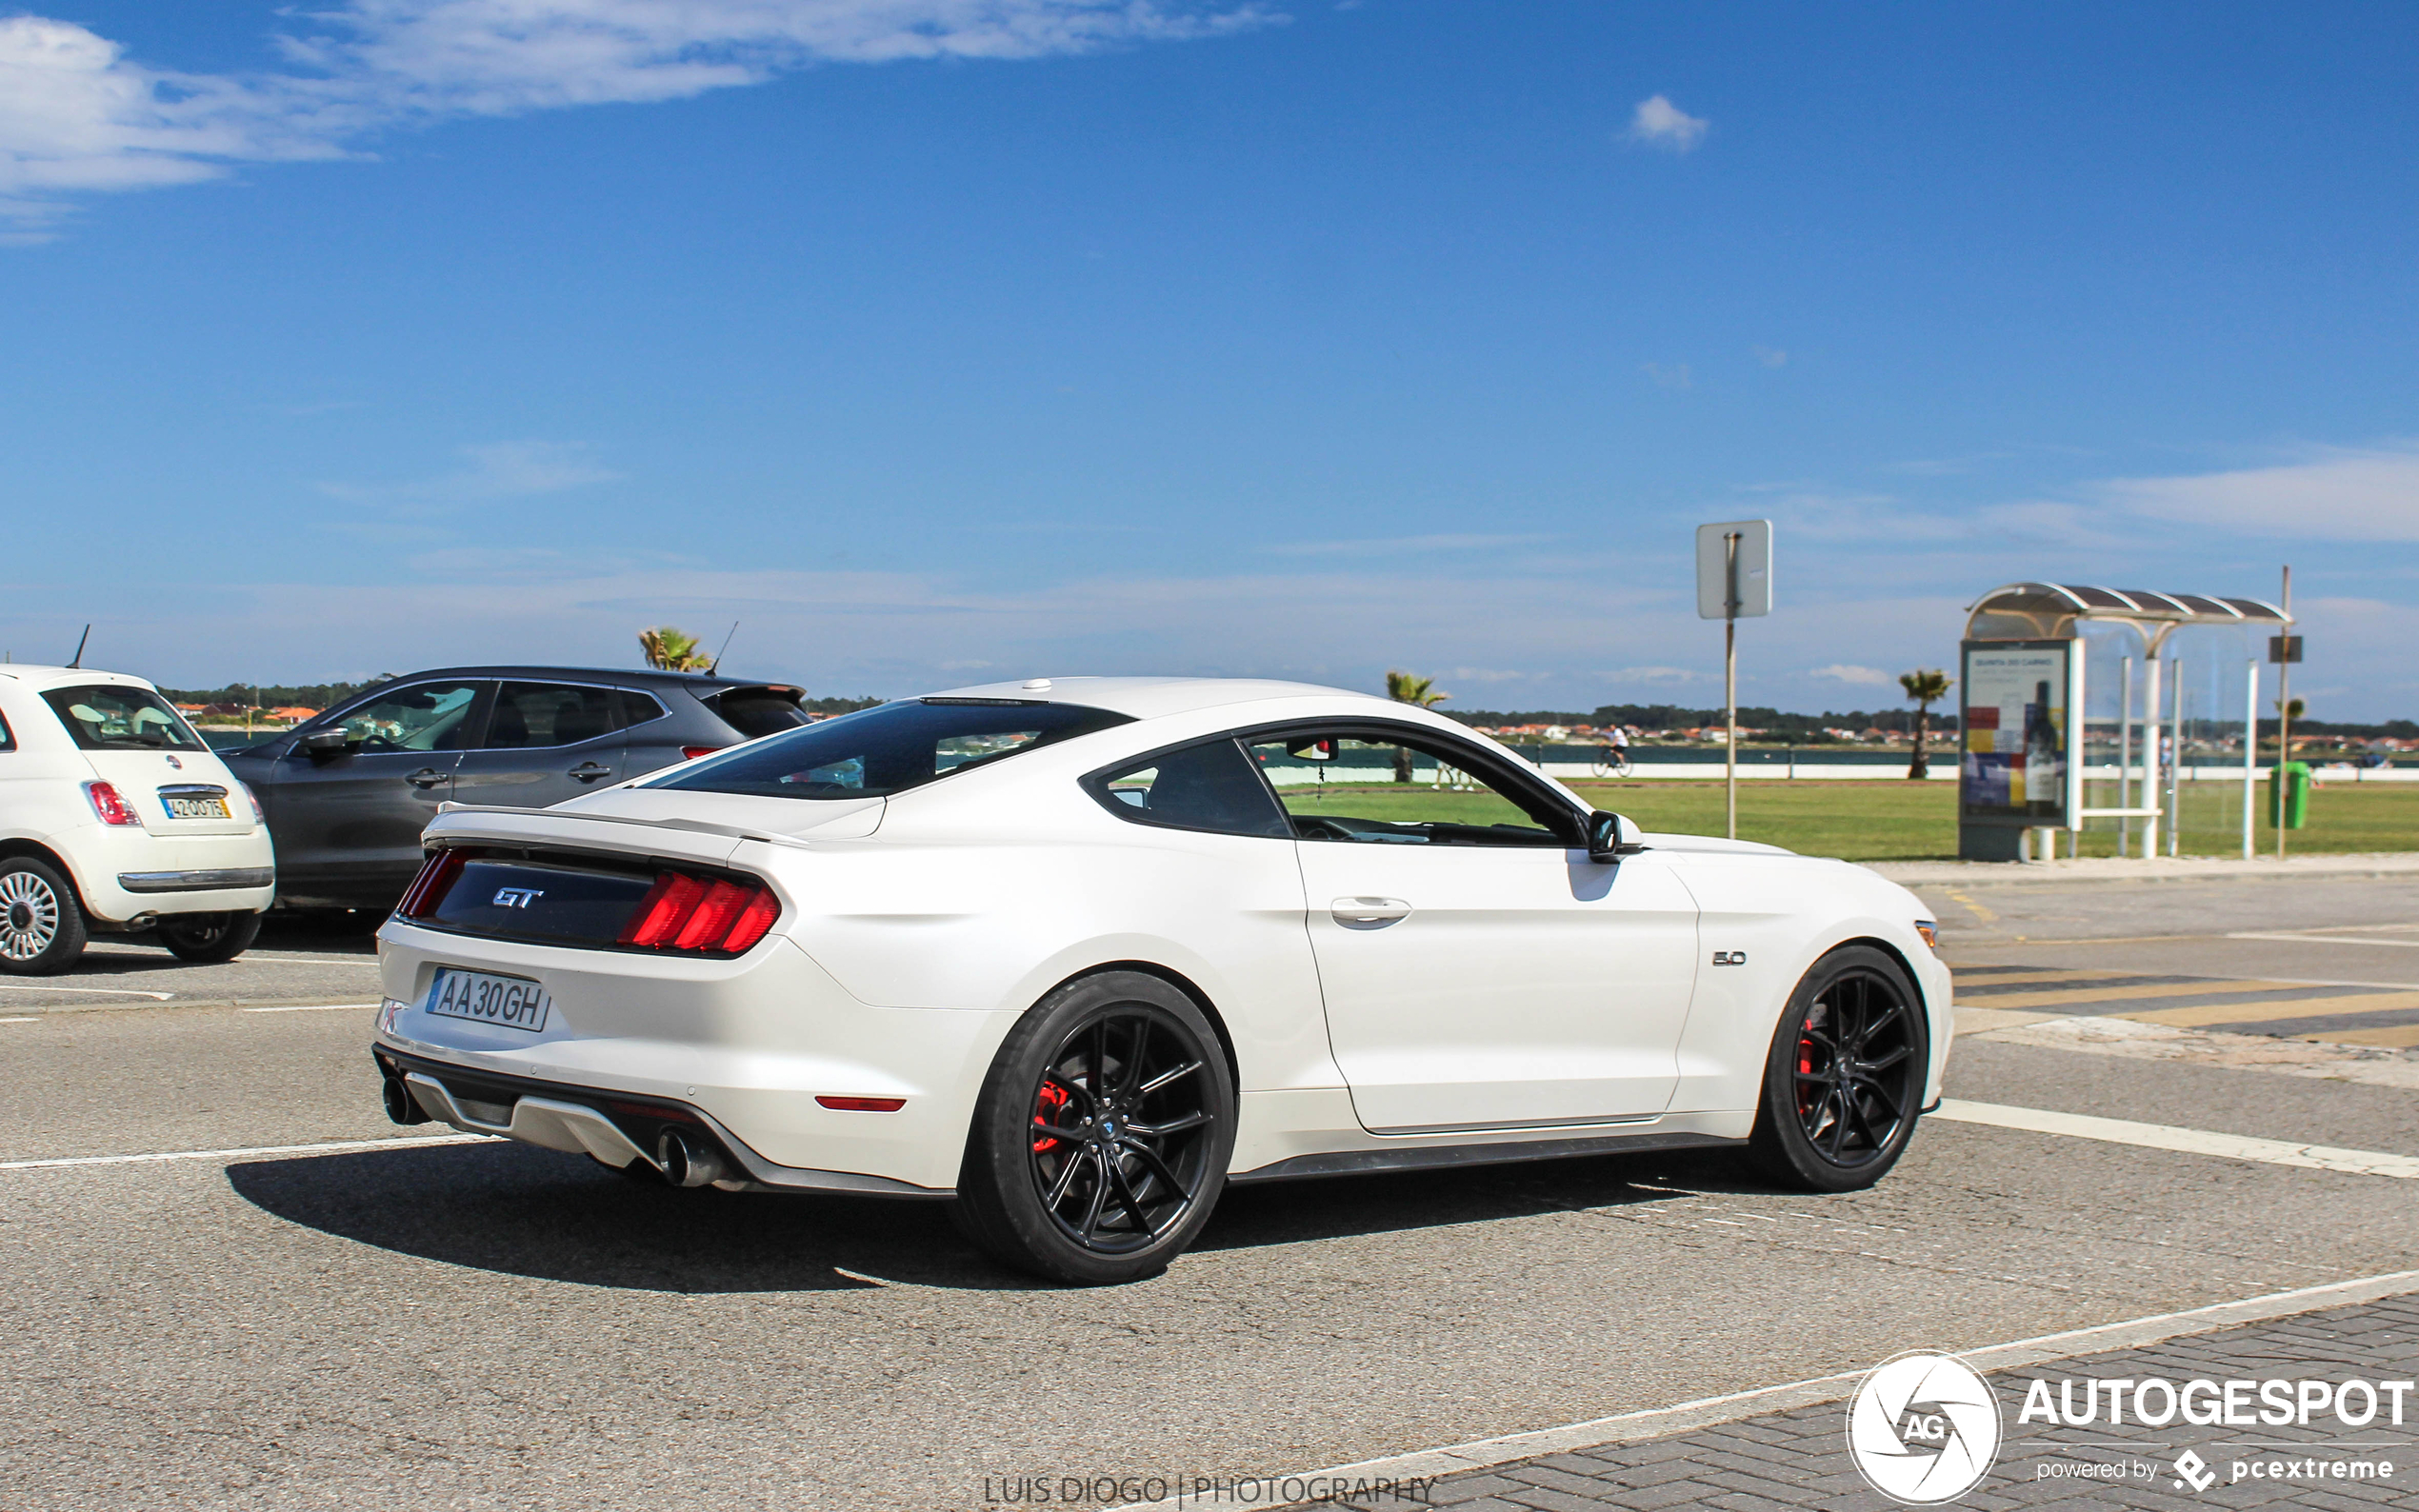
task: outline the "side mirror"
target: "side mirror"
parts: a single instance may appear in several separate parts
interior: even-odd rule
[[[296,743],[296,749],[315,761],[330,759],[346,754],[350,745],[349,733],[339,726],[305,733]]]
[[[1649,848],[1643,842],[1643,831],[1632,822],[1619,815],[1599,810],[1591,813],[1587,822],[1588,850],[1589,861],[1599,863],[1616,863],[1622,858]]]

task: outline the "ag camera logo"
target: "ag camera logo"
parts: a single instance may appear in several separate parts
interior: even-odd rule
[[[1869,1485],[1893,1501],[1911,1505],[1938,1504],[1958,1498],[1980,1482],[1993,1464],[2001,1443],[2002,1424],[1998,1402],[1989,1383],[1963,1361],[1938,1351],[1917,1350],[1891,1357],[1866,1376],[1851,1401],[1846,1433],[1851,1459]]]

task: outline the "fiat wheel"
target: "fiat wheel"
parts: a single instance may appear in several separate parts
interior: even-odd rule
[[[1154,976],[1119,972],[1085,979],[1055,991],[1021,1022],[999,1051],[978,1103],[953,1214],[962,1229],[986,1252],[1010,1266],[1076,1284],[1118,1283],[1159,1273],[1199,1235],[1222,1188],[1234,1136],[1234,1084],[1220,1043],[1197,1005]]]
[[[89,938],[86,924],[76,894],[55,868],[30,856],[0,861],[0,972],[18,975],[50,974],[66,970],[81,956]]]
[[[1929,1070],[1929,1049],[1922,1001],[1902,966],[1886,952],[1868,946],[1844,946],[1819,960],[1794,990],[1775,1030],[1764,1081],[1764,1090],[1749,1149],[1749,1160],[1768,1179],[1809,1191],[1847,1191],[1869,1186],[1892,1167],[1912,1136]]]

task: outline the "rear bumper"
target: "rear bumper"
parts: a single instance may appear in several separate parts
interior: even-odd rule
[[[484,1071],[475,1072],[381,1047],[375,1055],[385,1074],[401,1076],[416,1101],[431,1116],[464,1131],[506,1137],[571,1153],[585,1153],[617,1169],[634,1163],[654,1164],[650,1152],[664,1129],[675,1126],[694,1136],[701,1128],[746,1177],[714,1183],[723,1189],[806,1192],[946,1200],[955,1193],[876,1176],[786,1166],[768,1160],[717,1120],[693,1105],[668,1101],[638,1101],[603,1089],[532,1082]]]
[[[68,863],[88,915],[105,925],[122,924],[146,914],[259,912],[268,908],[275,897],[274,849],[265,827],[249,834],[206,836],[162,836],[129,827],[90,826],[81,827],[53,846]]]
[[[525,1096],[600,1106],[611,1101],[686,1109],[719,1137],[751,1180],[770,1188],[947,1196],[954,1187],[980,1083],[1016,1014],[1008,1011],[876,1007],[853,998],[790,941],[775,935],[737,959],[706,959],[553,946],[471,937],[391,920],[379,932],[384,997],[376,1047],[381,1054],[436,1076],[500,1089],[475,1125],[480,1132],[512,1133],[512,1107]],[[537,981],[551,999],[546,1025],[536,1032],[428,1013],[435,971],[450,966]],[[818,1096],[903,1098],[896,1112],[848,1111],[822,1106]],[[643,1119],[625,1128],[641,1150],[651,1150],[661,1123]]]

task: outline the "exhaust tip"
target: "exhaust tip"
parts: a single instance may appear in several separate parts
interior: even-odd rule
[[[657,1140],[656,1163],[666,1180],[672,1185],[682,1187],[700,1187],[727,1178],[729,1173],[718,1149],[676,1128],[666,1128]]]
[[[410,1089],[399,1077],[389,1075],[383,1079],[382,1101],[386,1113],[394,1124],[412,1125],[429,1122],[431,1116],[420,1104]]]

